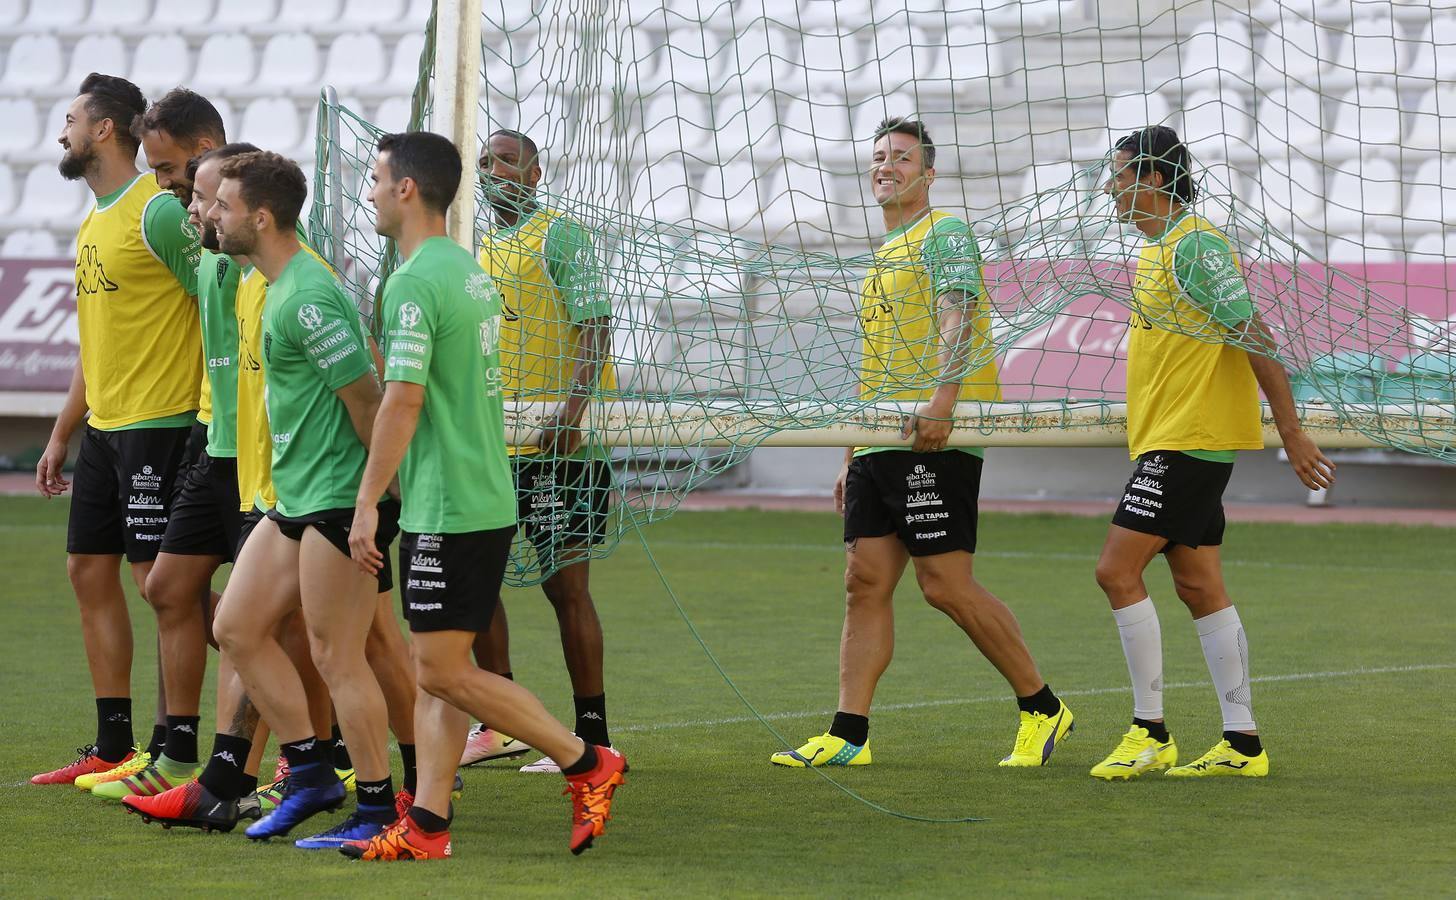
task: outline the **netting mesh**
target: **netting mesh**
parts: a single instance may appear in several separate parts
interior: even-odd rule
[[[528,3],[486,2],[479,134],[518,128],[540,145],[545,176],[535,199],[586,227],[611,307],[614,385],[599,390],[584,427],[615,450],[617,510],[647,519],[670,511],[685,491],[731,468],[760,442],[794,431],[872,419],[885,398],[861,397],[861,285],[885,229],[870,190],[871,133],[886,115],[920,117],[937,145],[932,204],[970,222],[977,241],[962,263],[984,265],[988,338],[975,353],[998,364],[1004,403],[979,409],[978,428],[1061,429],[1120,416],[1132,276],[1143,237],[1115,219],[1104,185],[1112,141],[1143,124],[1172,124],[1191,148],[1201,197],[1191,207],[1228,233],[1304,409],[1392,448],[1456,460],[1453,400],[1452,216],[1456,210],[1456,9],[1375,2],[1185,3],[958,0],[804,0],[794,5],[745,0],[569,0]],[[352,111],[324,103],[312,226],[367,312],[394,259],[364,203],[377,128]],[[426,46],[413,123],[430,124],[432,50]],[[1167,320],[1155,324],[1211,341],[1229,340],[1226,330]],[[512,579],[539,578],[535,556],[523,542]],[[499,226],[481,189],[478,236]],[[932,386],[938,373],[927,364],[918,383]]]

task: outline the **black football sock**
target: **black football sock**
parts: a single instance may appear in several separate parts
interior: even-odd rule
[[[585,747],[585,751],[579,759],[571,765],[562,767],[562,774],[566,776],[574,776],[588,773],[596,767],[598,762],[598,754],[595,747],[588,742]]]
[[[606,721],[605,695],[602,694],[590,697],[574,697],[576,715],[575,730],[576,735],[588,743],[600,746],[611,746]]]
[[[333,768],[340,770],[353,769],[352,761],[338,724],[334,724],[332,728],[331,743],[331,755]]]
[[[246,796],[255,792],[258,788],[258,777],[255,775],[249,775],[245,774],[240,777],[239,788],[241,792],[240,796]]]
[[[163,724],[154,725],[150,741],[145,751],[150,754],[153,761],[157,760],[163,751],[167,737],[167,726]]]
[[[291,742],[280,742],[280,748],[289,766],[290,778],[298,784],[314,787],[325,786],[338,779],[332,767],[323,741],[311,736],[302,740]]]
[[[412,806],[409,812],[410,817],[422,832],[429,833],[437,833],[447,830],[449,826],[449,821],[430,811],[418,806]]]
[[[221,801],[235,801],[244,795],[243,769],[251,748],[251,741],[237,736],[219,733],[215,735],[212,753],[198,780],[203,787]]]
[[[417,787],[416,748],[415,744],[399,744],[403,765],[403,789],[413,795]]]
[[[1020,710],[1029,713],[1039,713],[1048,717],[1056,716],[1062,705],[1048,685],[1044,683],[1043,687],[1032,695],[1017,698],[1017,704]]]
[[[132,702],[130,698],[96,698],[97,718],[96,755],[103,761],[119,763],[132,749],[134,741],[131,717]]]
[[[1258,734],[1246,734],[1234,731],[1223,731],[1223,737],[1235,751],[1246,756],[1254,757],[1262,753],[1262,745]]]
[[[162,752],[170,761],[195,765],[198,761],[198,728],[201,719],[197,716],[177,716],[167,715],[165,744]]]
[[[394,802],[394,792],[392,778],[387,776],[384,780],[371,782],[362,780],[356,781],[356,795],[359,814],[368,818],[379,819],[390,822],[395,819]]]
[[[863,747],[867,742],[869,723],[868,717],[839,711],[835,715],[829,731],[830,735],[837,737],[853,745]]]
[[[1155,722],[1134,717],[1133,722],[1133,726],[1145,728],[1149,732],[1149,737],[1161,743],[1166,744],[1169,740],[1169,733],[1165,722]]]

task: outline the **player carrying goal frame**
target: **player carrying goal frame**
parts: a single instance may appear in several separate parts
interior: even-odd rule
[[[1150,126],[1121,138],[1113,149],[1110,177],[1102,189],[1113,198],[1119,219],[1145,235],[1131,298],[1127,377],[1128,447],[1137,465],[1121,497],[1096,568],[1096,579],[1111,603],[1132,681],[1134,701],[1133,724],[1113,753],[1090,771],[1095,778],[1125,779],[1163,768],[1170,776],[1267,775],[1270,766],[1251,710],[1247,637],[1223,581],[1219,551],[1225,522],[1221,500],[1238,450],[1263,448],[1259,388],[1266,396],[1291,465],[1307,488],[1328,488],[1335,468],[1300,426],[1287,375],[1274,356],[1275,340],[1256,312],[1237,257],[1225,235],[1190,208],[1196,193],[1188,150],[1170,127]],[[1160,626],[1141,573],[1160,552],[1167,559],[1177,594],[1192,613],[1223,715],[1223,739],[1196,762],[1177,767],[1177,749],[1164,720]]]

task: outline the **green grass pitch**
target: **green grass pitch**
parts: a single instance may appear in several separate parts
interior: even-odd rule
[[[580,859],[566,852],[568,806],[555,777],[519,775],[510,765],[469,770],[453,834],[456,859],[427,867],[370,865],[272,843],[149,826],[71,787],[30,787],[31,773],[62,764],[93,732],[93,704],[64,559],[65,505],[15,498],[0,500],[0,553],[7,623],[0,632],[3,762],[0,803],[9,837],[0,895],[438,895],[795,896],[828,895],[1430,895],[1456,885],[1456,817],[1451,814],[1456,647],[1450,609],[1456,565],[1452,531],[1396,527],[1233,525],[1225,548],[1228,580],[1251,638],[1255,705],[1273,764],[1267,780],[1097,782],[1085,774],[1125,730],[1131,704],[1115,627],[1091,575],[1104,523],[1051,516],[983,516],[978,574],[1013,607],[1044,672],[1077,713],[1077,731],[1042,770],[998,770],[1017,717],[1004,684],[951,623],[922,603],[908,577],[898,595],[897,658],[880,686],[872,732],[876,764],[833,775],[877,804],[920,816],[985,816],[976,824],[926,825],[878,814],[807,771],[772,768],[766,758],[780,746],[741,706],[696,645],[634,538],[594,568],[594,586],[607,634],[609,707],[615,738],[634,766],[605,837]],[[745,694],[795,743],[825,728],[834,704],[842,561],[835,518],[819,513],[682,513],[646,531],[652,550],[704,639]],[[1218,739],[1219,717],[1195,634],[1159,562],[1148,579],[1163,620],[1169,725],[1188,759]],[[508,592],[515,673],[562,716],[571,708],[550,609],[536,590]],[[150,611],[134,600],[136,718],[149,722],[154,648]],[[209,681],[204,708],[204,746],[212,729]]]

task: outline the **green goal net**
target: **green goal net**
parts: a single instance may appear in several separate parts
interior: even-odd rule
[[[936,148],[932,205],[965,220],[974,239],[959,242],[953,264],[983,272],[983,332],[972,366],[995,365],[999,390],[957,408],[963,445],[1115,445],[1121,440],[1131,279],[1143,238],[1116,219],[1104,186],[1114,140],[1146,124],[1171,124],[1190,148],[1199,195],[1192,208],[1228,234],[1309,425],[1323,445],[1376,447],[1456,460],[1451,250],[1456,249],[1456,99],[1452,16],[1428,6],[1355,2],[1084,2],[1080,0],[804,0],[790,4],[748,0],[487,0],[483,7],[477,144],[502,127],[526,133],[542,151],[537,203],[581,224],[611,316],[612,383],[597,385],[583,427],[616,469],[614,515],[642,522],[670,513],[687,491],[724,474],[760,445],[840,446],[895,441],[906,402],[861,393],[864,282],[886,230],[871,187],[872,132],[889,115],[923,119]],[[376,136],[407,123],[371,121],[367,111],[324,98],[310,229],[368,315],[396,256],[374,232],[366,195]],[[432,23],[409,125],[431,127],[434,91]],[[554,404],[516,397],[513,439],[525,447]],[[477,240],[499,228],[488,178],[478,188]],[[519,583],[541,577],[538,556],[524,540],[509,577]],[[1230,340],[1225,330],[1168,320],[1157,325],[1210,341]],[[622,519],[591,553],[609,553]]]

